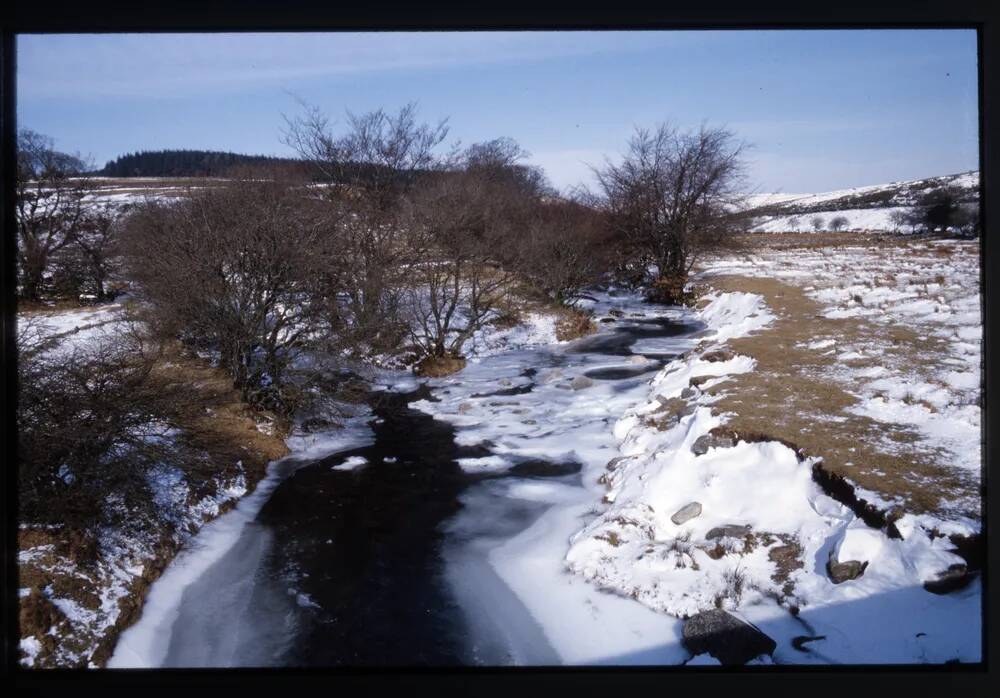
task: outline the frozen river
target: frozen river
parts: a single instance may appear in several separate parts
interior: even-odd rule
[[[153,587],[141,621],[123,634],[110,666],[321,666],[614,663],[679,663],[689,656],[679,644],[680,622],[629,599],[601,591],[563,568],[569,540],[590,518],[605,489],[596,481],[617,450],[611,427],[620,414],[645,396],[648,380],[666,362],[688,348],[699,326],[682,310],[643,304],[633,297],[601,295],[593,308],[604,319],[597,334],[574,342],[507,350],[473,361],[457,375],[421,382],[387,380],[372,392],[371,432],[355,445],[310,463],[292,459],[266,482],[254,501],[207,527]]]

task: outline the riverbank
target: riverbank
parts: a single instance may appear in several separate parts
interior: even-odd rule
[[[890,663],[980,660],[979,503],[980,495],[978,249],[963,242],[875,241],[859,238],[834,247],[799,244],[768,245],[741,258],[713,259],[699,274],[700,317],[714,330],[691,352],[654,376],[646,399],[616,422],[620,450],[600,479],[607,488],[603,510],[574,537],[567,559],[568,567],[599,586],[681,619],[719,607],[754,623],[777,643],[771,659],[783,663]]]

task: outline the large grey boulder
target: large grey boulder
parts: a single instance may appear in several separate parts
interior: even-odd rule
[[[695,655],[707,653],[718,660],[724,665],[742,665],[761,655],[771,655],[776,648],[776,642],[753,625],[741,620],[720,608],[699,613],[686,620],[683,628],[682,641],[686,649]]]
[[[579,390],[591,387],[594,383],[593,379],[583,375],[575,377],[571,382],[570,387],[574,390]]]
[[[680,525],[700,515],[702,511],[702,505],[698,502],[694,501],[686,505],[680,509],[671,516],[671,521],[676,525]]]

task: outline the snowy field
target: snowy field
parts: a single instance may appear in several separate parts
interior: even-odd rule
[[[974,198],[979,186],[979,172],[974,171],[949,176],[845,189],[813,194],[775,193],[756,194],[747,198],[746,205],[748,209],[760,209],[760,215],[755,218],[749,231],[774,233],[793,232],[807,233],[829,231],[833,220],[842,216],[846,221],[840,231],[867,232],[910,232],[893,216],[910,212],[921,196],[939,187],[950,187]],[[818,230],[813,222],[818,217]]]

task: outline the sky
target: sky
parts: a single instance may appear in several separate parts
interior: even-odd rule
[[[127,152],[146,149],[191,148],[274,155],[294,154],[280,141],[285,117],[300,114],[302,100],[329,114],[335,130],[344,124],[346,111],[393,110],[415,101],[423,121],[449,120],[449,142],[468,144],[506,135],[518,141],[560,190],[592,182],[591,168],[622,152],[635,128],[667,122],[683,130],[705,125],[726,127],[750,145],[746,155],[749,188],[758,192],[806,193],[978,170],[977,36],[972,29],[897,30],[314,33],[54,35],[21,35],[17,41],[17,124],[53,137],[58,149],[91,157],[98,165]]]

